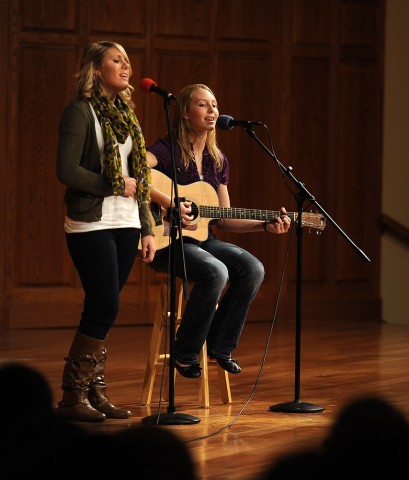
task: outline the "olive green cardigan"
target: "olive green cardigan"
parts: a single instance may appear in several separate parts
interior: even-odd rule
[[[76,221],[93,222],[101,220],[102,212],[102,204],[105,197],[113,195],[112,187],[102,174],[101,169],[100,154],[97,141],[94,119],[88,101],[75,100],[64,109],[59,126],[59,138],[57,154],[57,179],[67,187],[64,198],[68,217]],[[141,224],[141,236],[153,235],[148,203],[139,204],[139,212]]]

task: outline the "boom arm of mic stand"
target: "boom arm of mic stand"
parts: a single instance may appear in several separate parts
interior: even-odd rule
[[[370,262],[369,258],[351,239],[322,207],[316,200],[312,194],[306,189],[304,184],[298,181],[293,174],[291,165],[287,168],[281,163],[273,152],[267,148],[264,144],[256,135],[251,126],[244,129],[263,149],[276,163],[282,172],[284,172],[294,183],[299,190],[298,197],[302,197],[304,199],[309,199],[316,207],[318,211],[324,215],[325,219],[331,223],[336,229],[365,261]]]

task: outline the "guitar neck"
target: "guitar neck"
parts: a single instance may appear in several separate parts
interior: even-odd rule
[[[258,209],[252,209],[236,208],[213,206],[200,206],[200,216],[203,218],[224,219],[222,218],[237,219],[249,219],[263,221],[269,221],[274,220],[278,216],[282,215],[282,211],[274,211]],[[298,212],[288,212],[287,215],[293,222],[298,218]]]

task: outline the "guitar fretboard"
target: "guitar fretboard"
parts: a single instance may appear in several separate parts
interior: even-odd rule
[[[213,206],[200,206],[199,208],[201,217],[206,218],[219,218],[242,219],[250,219],[262,221],[270,221],[277,217],[282,215],[283,212],[258,209],[252,209],[236,208]],[[287,215],[292,221],[296,220],[298,215],[297,212],[288,212]]]

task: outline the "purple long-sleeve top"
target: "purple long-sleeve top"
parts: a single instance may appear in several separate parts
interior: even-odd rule
[[[181,161],[181,150],[178,144],[175,149],[175,153],[176,181],[178,185],[188,185],[202,180],[208,183],[217,191],[220,184],[228,185],[229,179],[229,166],[227,158],[223,153],[223,164],[222,168],[219,172],[206,147],[203,153],[202,165],[203,177],[200,178],[197,168],[196,163],[192,162],[186,168]],[[168,138],[162,138],[146,149],[156,156],[158,163],[155,169],[172,178],[172,163],[170,145]],[[214,236],[210,223],[209,225],[209,236]]]
[[[219,172],[212,158],[205,147],[203,154],[202,166],[203,172],[203,178],[201,179],[197,170],[196,164],[192,161],[187,168],[181,163],[181,151],[178,144],[175,149],[175,161],[177,180],[177,184],[182,185],[187,185],[202,180],[212,185],[217,192],[218,185],[223,184],[227,185],[229,181],[229,166],[227,158],[223,153],[223,167]],[[159,140],[146,149],[157,157],[158,164],[155,168],[172,179],[172,166],[169,141],[166,137]]]

